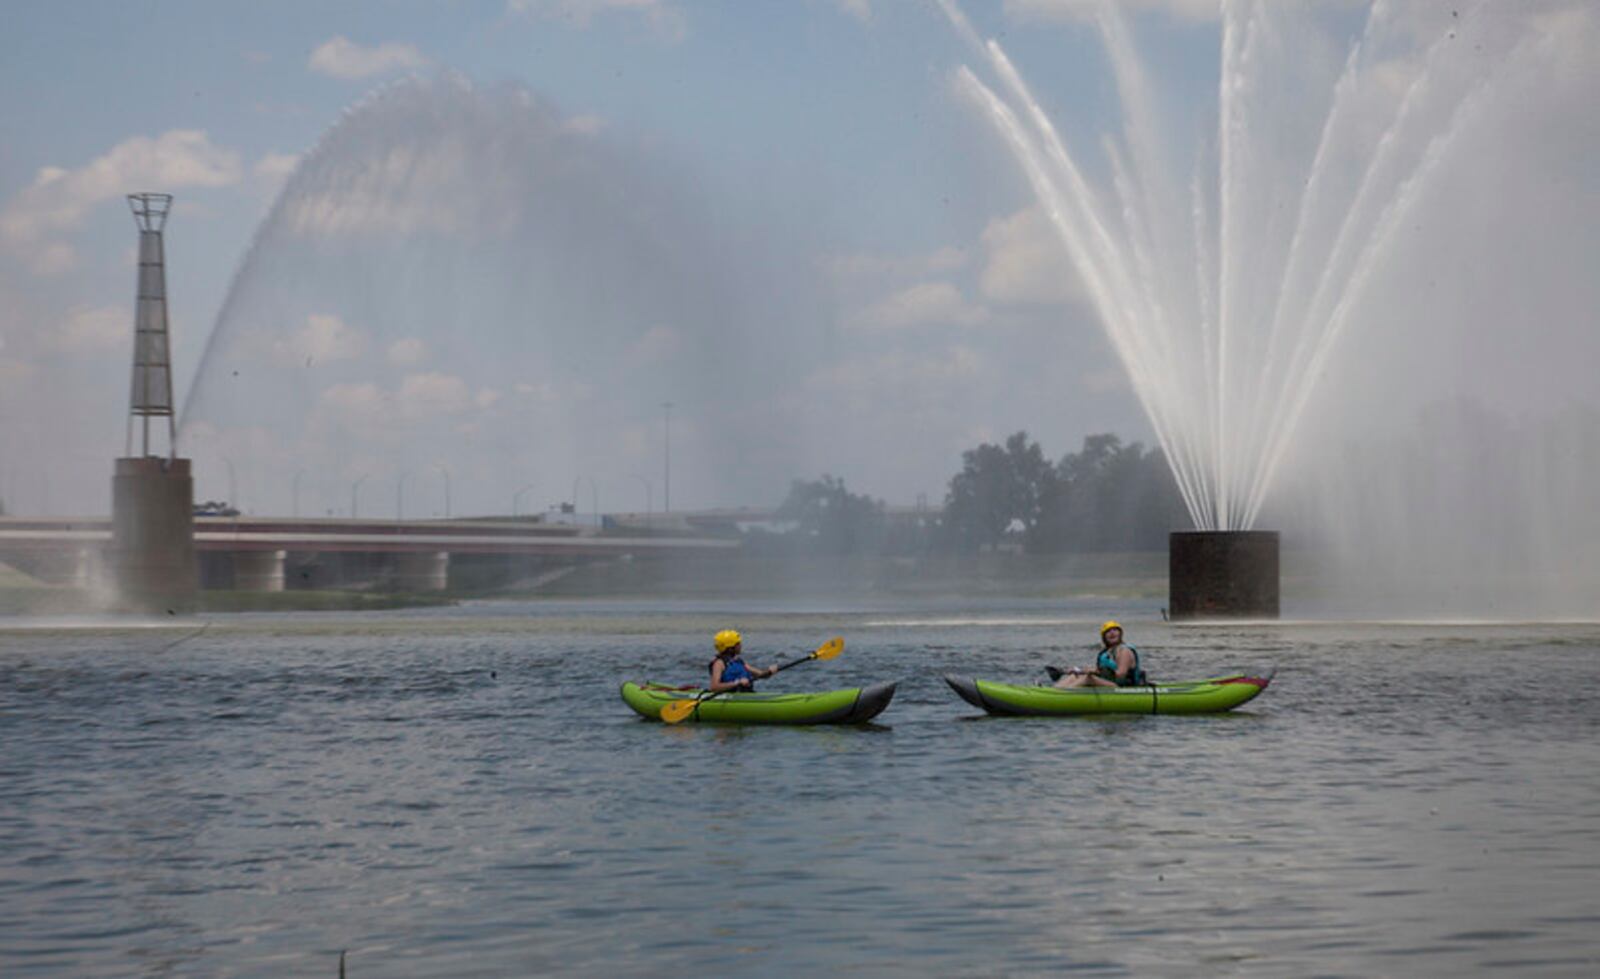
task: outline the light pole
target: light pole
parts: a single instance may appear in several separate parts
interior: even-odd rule
[[[300,482],[301,478],[304,474],[305,470],[303,468],[296,471],[292,478],[292,517],[299,518],[299,498]]]
[[[227,502],[229,507],[236,510],[242,510],[238,503],[237,496],[236,473],[234,464],[230,458],[224,456],[223,460],[227,469],[229,488],[229,497]]]
[[[512,516],[515,517],[519,515],[519,511],[520,499],[525,493],[534,488],[535,483],[529,483],[516,490],[512,498]]]
[[[672,402],[663,402],[665,426],[664,459],[664,514],[670,513],[671,440],[671,414],[673,406]]]
[[[403,471],[397,477],[396,500],[396,522],[403,521],[403,497],[405,481],[411,473],[408,471]]]
[[[352,520],[357,519],[358,515],[358,492],[361,485],[367,477],[367,474],[363,474],[352,483],[351,490],[351,501],[350,514]]]
[[[597,525],[599,525],[598,504],[598,491],[596,481],[590,476],[578,475],[574,480],[571,498],[575,522],[579,512],[577,502],[577,494],[580,483],[585,480],[589,482],[591,490],[591,514]]]
[[[436,463],[434,467],[440,472],[443,477],[444,493],[444,515],[445,519],[450,519],[451,515],[451,492],[450,471],[443,463]]]
[[[633,477],[643,483],[646,490],[646,522],[645,526],[647,531],[651,528],[651,519],[653,508],[653,484],[647,477],[634,472]]]

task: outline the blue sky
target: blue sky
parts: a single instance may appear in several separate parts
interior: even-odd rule
[[[598,148],[596,159],[668,212],[702,216],[686,244],[737,256],[720,272],[694,267],[741,312],[737,350],[670,317],[592,353],[619,361],[659,347],[722,373],[590,374],[567,392],[542,386],[548,427],[578,438],[536,449],[542,504],[566,497],[574,477],[603,483],[606,507],[639,507],[639,472],[659,480],[660,402],[675,400],[675,506],[774,503],[791,477],[838,473],[851,487],[897,502],[940,497],[963,449],[1026,427],[1057,457],[1099,430],[1150,441],[1153,432],[1014,156],[952,79],[975,56],[936,4],[869,0],[685,3],[668,0],[496,0],[492,2],[22,3],[8,6],[0,54],[0,497],[19,512],[104,512],[111,456],[120,452],[131,329],[134,231],[120,194],[160,189],[177,195],[167,243],[180,401],[193,386],[202,349],[252,241],[297,164],[387,86],[464,76],[480,99],[501,85],[525,88]],[[1578,3],[1516,4],[1533,31],[1569,39],[1545,75],[1504,86],[1507,100],[1552,93],[1524,129],[1534,147],[1444,169],[1441,187],[1576,179],[1560,198],[1589,202],[1538,240],[1564,257],[1589,246],[1593,200],[1593,124],[1572,126],[1574,107],[1594,82],[1595,13]],[[285,400],[333,399],[360,411],[362,393],[429,392],[446,413],[505,411],[513,384],[441,350],[472,335],[386,334],[343,297],[283,328],[288,343],[349,354],[336,384],[299,376],[280,389]],[[1087,0],[1010,0],[964,6],[980,34],[1000,40],[1061,130],[1095,169],[1099,139],[1123,114]],[[1183,143],[1215,126],[1220,27],[1214,2],[1141,0],[1122,4]],[[285,511],[283,466],[328,469],[317,508],[332,510],[356,477],[396,480],[440,460],[408,446],[433,436],[418,428],[395,434],[392,453],[361,456],[357,425],[329,458],[315,460],[287,429],[266,434],[247,509]],[[1363,3],[1323,2],[1305,49],[1340,56],[1362,23]],[[1573,271],[1557,260],[1522,276],[1562,311],[1587,302]],[[463,506],[491,512],[530,476],[483,467]],[[209,407],[213,432],[274,427],[256,402]],[[1472,214],[1479,227],[1503,227],[1550,203],[1502,194],[1499,207]],[[227,495],[218,460],[198,459],[201,498]],[[1428,391],[1436,397],[1476,384],[1473,360]],[[1480,139],[1494,146],[1501,117],[1491,116]],[[481,450],[502,459],[511,451],[502,438]],[[363,357],[374,361],[370,383],[356,376]],[[1368,372],[1355,380],[1381,386],[1394,378]],[[451,438],[479,431],[463,419]],[[1474,305],[1464,292],[1447,309]]]

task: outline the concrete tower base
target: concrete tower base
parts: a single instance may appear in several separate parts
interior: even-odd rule
[[[1231,531],[1223,532],[1174,532],[1169,537],[1169,614],[1173,621],[1201,619],[1276,619],[1279,615],[1279,534],[1272,531]]]
[[[193,483],[189,460],[152,457],[117,458],[113,482],[112,541],[106,560],[117,592],[117,606],[128,610],[154,613],[191,611],[194,607],[198,578],[193,532]]]
[[[448,589],[449,553],[444,551],[434,552],[407,552],[394,554],[392,586],[395,590],[404,593],[419,593],[441,591]]]

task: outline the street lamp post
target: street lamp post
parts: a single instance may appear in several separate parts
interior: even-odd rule
[[[515,517],[519,515],[519,511],[520,499],[525,493],[534,488],[535,483],[529,483],[516,490],[512,498],[512,516]]]
[[[577,502],[577,494],[580,483],[588,480],[591,490],[591,515],[598,527],[600,522],[598,511],[598,491],[596,481],[590,476],[578,475],[574,480],[571,498],[575,522],[579,512]]]
[[[653,508],[653,484],[647,477],[634,472],[633,477],[641,482],[644,486],[646,490],[646,522],[645,526],[647,531],[651,528],[651,520]]]
[[[664,513],[670,513],[671,438],[671,416],[673,405],[672,401],[663,403],[665,425],[664,458]]]
[[[357,519],[358,515],[358,493],[361,485],[367,477],[367,474],[363,474],[352,483],[351,490],[351,499],[350,514],[352,520]]]
[[[438,470],[443,477],[444,493],[444,515],[445,519],[450,519],[451,515],[451,492],[450,471],[443,463],[436,463],[434,468]]]
[[[229,507],[236,510],[243,510],[239,505],[237,497],[236,474],[234,463],[230,458],[224,457],[223,460],[227,470],[229,487],[229,497],[227,502]]]
[[[299,499],[300,481],[305,472],[303,468],[296,471],[292,478],[292,517],[299,518]]]

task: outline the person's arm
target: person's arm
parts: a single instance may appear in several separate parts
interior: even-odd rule
[[[1119,645],[1116,655],[1116,664],[1115,677],[1119,683],[1128,677],[1134,666],[1134,653],[1125,645]]]

